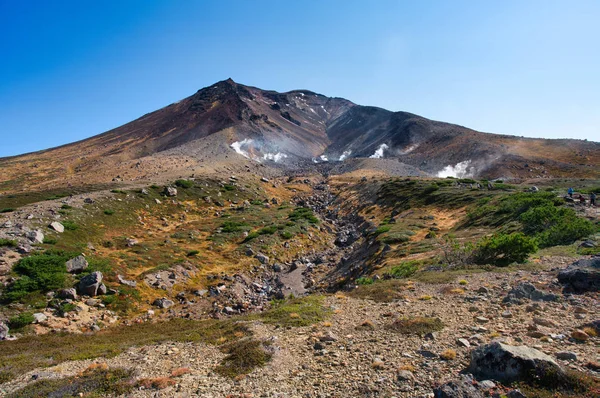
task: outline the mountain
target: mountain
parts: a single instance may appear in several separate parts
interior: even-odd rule
[[[430,120],[420,116],[404,112],[394,112],[375,107],[357,105],[346,99],[329,97],[306,90],[297,90],[281,93],[243,85],[228,79],[202,89],[191,96],[95,137],[60,147],[15,157],[0,159],[0,165],[4,172],[0,182],[0,190],[11,191],[16,183],[28,186],[40,185],[97,183],[124,179],[137,180],[167,172],[180,173],[227,164],[245,162],[290,169],[354,158],[387,159],[387,162],[370,161],[386,171],[391,160],[429,175],[480,176],[494,178],[538,178],[567,176],[584,177],[599,177],[600,143],[577,140],[547,140],[483,133],[457,125]]]

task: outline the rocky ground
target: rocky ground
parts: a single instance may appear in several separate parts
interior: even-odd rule
[[[138,389],[130,396],[141,397],[170,396],[186,397],[191,396],[216,397],[230,396],[265,397],[338,397],[347,396],[414,397],[429,396],[435,386],[457,376],[470,362],[469,354],[475,347],[496,341],[512,345],[524,345],[548,354],[563,367],[593,374],[590,363],[600,363],[600,339],[596,336],[580,337],[578,330],[600,317],[600,304],[597,293],[571,295],[562,293],[556,278],[558,270],[564,268],[571,260],[559,258],[542,258],[539,263],[539,270],[508,273],[485,272],[466,276],[463,281],[446,284],[411,283],[402,293],[405,298],[385,304],[353,297],[352,293],[327,296],[325,304],[333,311],[327,321],[309,327],[279,328],[256,321],[250,324],[257,338],[271,342],[274,348],[274,357],[265,367],[256,370],[247,376],[232,380],[218,375],[212,370],[225,355],[213,346],[188,343],[169,343],[134,348],[114,358],[67,362],[51,368],[36,370],[0,387],[5,393],[13,391],[33,379],[62,377],[79,373],[93,363],[104,362],[110,367],[133,368],[140,378],[168,377],[177,369],[188,368],[190,372],[175,378],[176,384],[159,391],[152,389]],[[438,318],[445,324],[441,331],[425,335],[406,335],[388,328],[396,318],[416,316]],[[439,356],[448,350],[455,350],[456,358],[443,359]],[[523,284],[531,284],[537,287],[532,296]],[[523,298],[524,293],[535,299]]]

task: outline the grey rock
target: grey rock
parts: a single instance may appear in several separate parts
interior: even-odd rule
[[[529,376],[532,371],[538,371],[542,369],[551,370],[562,373],[561,367],[549,356],[535,349],[525,346],[511,346],[503,344],[499,342],[495,342],[479,347],[471,352],[471,359],[468,371],[477,376],[488,378],[504,382],[510,382],[522,380]]]
[[[138,240],[132,238],[128,238],[126,241],[126,244],[128,247],[132,247],[138,244],[139,243]]]
[[[65,265],[66,265],[67,272],[72,273],[77,273],[81,272],[87,268],[89,264],[85,257],[82,255],[80,255],[76,257],[67,261]]]
[[[136,281],[127,280],[121,275],[117,275],[117,280],[118,278],[119,283],[127,286],[135,288],[137,285]]]
[[[414,379],[414,374],[411,372],[407,370],[399,370],[397,374],[397,380],[401,382],[409,381],[413,381]]]
[[[163,298],[156,299],[153,303],[154,306],[164,309],[172,307],[174,304],[174,302],[173,301],[163,297]]]
[[[523,299],[529,299],[535,301],[557,301],[559,297],[555,294],[545,292],[538,289],[531,283],[524,282],[512,288],[504,299],[503,301],[509,303],[517,304],[521,304]]]
[[[60,222],[54,221],[49,226],[49,228],[55,230],[56,232],[63,233],[64,231],[64,227]]]
[[[65,299],[76,300],[77,298],[77,293],[75,288],[70,288],[66,289],[62,289],[58,291],[57,296],[58,298]]]
[[[557,359],[569,361],[576,361],[578,358],[576,353],[568,351],[560,351],[562,352],[557,352],[555,355]]]
[[[163,193],[165,195],[169,197],[173,197],[177,196],[178,192],[176,188],[172,187],[165,187]]]
[[[434,389],[434,398],[484,398],[484,394],[474,386],[472,377],[469,375],[461,375],[458,379],[447,382]]]
[[[463,338],[460,338],[456,340],[458,345],[463,347],[470,348],[471,344],[470,343],[467,339]]]
[[[39,230],[33,230],[35,231],[31,231],[26,234],[27,239],[34,243],[43,243],[44,238],[44,234]]]
[[[102,284],[103,276],[100,271],[96,271],[83,277],[80,281],[78,288],[79,294],[84,295],[91,296],[95,296],[103,293],[102,292],[106,293],[106,287]],[[104,288],[101,287],[104,286]]]
[[[600,291],[600,256],[596,256],[588,259],[581,259],[573,263],[558,274],[558,279],[560,283],[564,285],[567,289],[578,293],[591,291],[592,292],[596,292]]]
[[[1,322],[0,323],[0,340],[5,340],[9,335],[9,329],[8,327],[5,323]]]
[[[482,389],[488,390],[496,387],[496,385],[493,381],[489,380],[484,380],[480,382],[479,383],[479,387]]]
[[[34,322],[35,324],[44,323],[48,319],[46,315],[42,313],[35,313],[33,314]]]
[[[261,253],[259,253],[254,257],[262,264],[268,264],[269,262],[269,257]]]
[[[7,220],[2,226],[4,228],[12,228],[13,226],[13,224],[11,220]]]
[[[268,183],[269,181],[269,179],[265,177],[261,177],[260,181],[263,182]]]

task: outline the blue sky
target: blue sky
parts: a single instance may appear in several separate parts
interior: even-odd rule
[[[412,112],[429,118],[460,124],[482,131],[548,138],[579,138],[600,142],[600,1],[507,0],[471,1],[331,1],[134,1],[56,1],[0,0],[0,157],[53,147],[98,134],[190,95],[201,88],[230,77],[239,83],[281,91],[304,88],[331,96],[345,97],[356,103]]]

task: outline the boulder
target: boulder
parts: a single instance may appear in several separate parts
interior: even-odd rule
[[[9,329],[7,325],[2,322],[0,322],[0,341],[3,340],[5,340],[9,335]]]
[[[34,313],[33,315],[34,319],[34,323],[38,324],[46,322],[48,318],[47,317],[45,314],[41,313]]]
[[[172,187],[165,187],[163,193],[165,195],[169,197],[173,197],[177,196],[178,192],[176,188]]]
[[[59,222],[55,221],[49,225],[49,228],[55,230],[56,232],[63,233],[65,229],[64,230],[64,226]]]
[[[66,289],[62,289],[58,291],[57,297],[61,299],[67,299],[76,300],[77,298],[77,293],[75,288],[70,288]]]
[[[34,243],[43,243],[44,239],[44,234],[39,230],[33,230],[35,231],[31,231],[26,234],[27,239]]]
[[[80,255],[76,257],[67,261],[65,265],[66,265],[67,272],[72,273],[79,273],[86,269],[89,265],[86,259],[83,255]]]
[[[557,301],[559,297],[555,294],[542,291],[536,288],[532,283],[524,282],[512,288],[504,299],[503,301],[509,303],[517,304],[521,304],[523,299],[527,299],[535,301]]]
[[[449,381],[434,389],[434,398],[484,398],[484,395],[482,391],[478,390],[474,383],[472,376],[468,375],[461,375],[458,379]]]
[[[90,274],[83,277],[80,281],[78,286],[79,294],[84,295],[90,296],[94,296],[106,293],[106,286],[102,285],[103,276],[101,272],[95,271]]]
[[[134,288],[138,285],[137,284],[136,281],[126,280],[123,276],[119,275],[117,275],[117,278],[119,282],[120,283],[127,286]]]
[[[542,372],[552,371],[558,374],[563,372],[560,366],[549,356],[535,349],[525,346],[511,346],[496,342],[479,347],[471,352],[471,360],[468,371],[477,376],[496,380],[509,383],[515,381],[525,380],[533,374],[538,374]]]
[[[573,263],[558,274],[558,279],[560,283],[564,285],[567,290],[573,291],[578,293],[591,291],[596,292],[600,291],[600,256],[596,256],[588,259],[581,259]]]
[[[259,253],[254,257],[262,264],[268,264],[269,262],[269,257],[261,253]]]
[[[158,307],[159,308],[165,309],[169,308],[174,305],[174,302],[168,299],[163,297],[163,298],[156,299],[153,303],[153,305]]]

